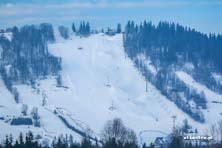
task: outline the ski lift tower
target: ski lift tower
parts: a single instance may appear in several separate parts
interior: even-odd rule
[[[107,78],[107,82],[106,86],[109,87],[111,87],[110,82],[109,75]]]
[[[116,108],[114,105],[114,104],[112,99],[112,103],[110,107],[109,108],[110,111],[114,111]]]
[[[173,122],[173,132],[174,134],[176,129],[175,125],[176,117],[177,119],[176,115],[174,115],[172,116]]]

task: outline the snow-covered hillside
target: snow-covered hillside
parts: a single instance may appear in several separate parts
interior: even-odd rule
[[[55,77],[49,76],[47,79],[41,80],[33,87],[26,85],[15,85],[19,93],[21,100],[18,105],[14,102],[13,97],[7,90],[2,82],[0,84],[0,92],[1,96],[0,103],[0,117],[11,118],[21,116],[21,112],[22,104],[28,104],[28,117],[33,107],[37,107],[40,117],[41,127],[27,126],[12,126],[4,120],[0,120],[1,131],[0,136],[11,133],[17,134],[21,131],[31,130],[50,140],[56,135],[65,134],[72,134],[77,141],[81,139],[81,135],[66,126],[71,125],[77,129],[88,133],[93,137],[100,137],[100,133],[106,121],[116,117],[120,117],[126,125],[135,130],[138,135],[140,142],[152,142],[156,136],[171,133],[173,124],[172,116],[177,115],[176,125],[181,125],[184,118],[188,119],[191,124],[194,128],[198,128],[200,132],[209,127],[211,123],[216,121],[205,119],[209,122],[202,124],[196,122],[175,106],[175,104],[167,99],[150,83],[145,81],[141,73],[135,67],[132,61],[128,58],[124,52],[123,46],[122,35],[120,34],[113,36],[107,36],[103,34],[97,34],[86,37],[71,36],[69,40],[64,40],[56,33],[56,42],[49,45],[49,51],[56,56],[61,57],[62,61],[62,69],[61,73],[62,81],[62,86],[58,86]],[[177,73],[179,77],[183,73]],[[66,124],[61,118],[65,118]]]
[[[198,91],[199,93],[203,93],[206,96],[208,104],[207,105],[208,109],[207,110],[203,110],[207,120],[205,121],[208,122],[210,124],[216,123],[222,116],[222,96],[213,91],[209,89],[205,86],[195,81],[190,75],[185,72],[181,71],[177,71],[176,73],[179,78],[187,85],[192,89],[194,89]]]

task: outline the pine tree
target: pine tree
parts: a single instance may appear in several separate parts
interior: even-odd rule
[[[82,21],[80,24],[78,32],[78,35],[82,36],[86,36],[90,35],[90,33],[91,31],[89,22],[86,23],[85,21]]]
[[[82,34],[83,26],[83,22],[81,22],[79,27],[78,32],[80,34]]]
[[[84,137],[81,143],[81,148],[91,148],[92,146],[92,144],[90,140],[88,139],[90,138]]]
[[[12,144],[9,139],[7,135],[6,134],[5,144],[5,148],[11,148],[12,146]]]
[[[183,143],[180,137],[178,137],[174,136],[171,143],[170,144],[170,148],[184,148]]]
[[[21,147],[24,145],[23,135],[24,134],[20,133],[19,138],[19,143]]]
[[[13,141],[12,133],[11,135],[10,133],[9,139],[10,147],[12,147]]]
[[[75,34],[76,30],[75,25],[73,22],[72,26],[72,30]]]
[[[89,35],[90,33],[90,27],[89,22],[87,22],[86,27],[86,35]]]
[[[85,35],[86,31],[86,26],[84,20],[82,23],[82,27],[81,34],[84,35]]]
[[[148,148],[146,144],[147,143],[143,143],[142,148]]]
[[[17,148],[21,147],[20,146],[18,140],[16,140],[15,143],[14,147]]]
[[[122,32],[121,29],[121,24],[119,24],[117,25],[117,29],[116,33],[121,33]]]

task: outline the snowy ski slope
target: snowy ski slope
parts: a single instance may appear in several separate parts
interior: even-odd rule
[[[209,127],[212,119],[208,113],[207,119],[207,124],[201,124],[194,121],[179,109],[171,102],[162,95],[151,83],[147,82],[148,91],[146,93],[146,81],[134,66],[132,61],[124,54],[122,38],[121,34],[113,36],[107,36],[103,34],[96,34],[85,38],[72,35],[68,40],[61,39],[56,30],[56,42],[48,45],[50,52],[54,55],[62,58],[62,70],[61,72],[63,87],[57,87],[55,78],[51,76],[44,80],[39,80],[36,88],[26,85],[16,85],[21,99],[19,104],[15,103],[11,94],[6,89],[2,81],[0,84],[0,92],[1,96],[0,103],[0,116],[21,116],[21,108],[22,104],[28,104],[30,114],[32,107],[38,107],[42,126],[39,128],[32,126],[12,126],[0,120],[1,131],[0,136],[11,133],[17,134],[21,131],[26,131],[31,130],[49,140],[54,136],[62,134],[73,134],[75,140],[79,141],[81,136],[66,126],[58,116],[60,115],[64,117],[68,123],[83,131],[87,132],[91,135],[99,138],[102,129],[106,121],[119,116],[127,126],[135,130],[141,142],[152,142],[156,136],[164,135],[170,133],[172,129],[172,116],[177,115],[176,125],[181,125],[184,119],[187,118],[194,128],[198,128],[200,132]],[[46,104],[42,107],[43,98],[46,98]],[[180,77],[182,73],[178,73]]]

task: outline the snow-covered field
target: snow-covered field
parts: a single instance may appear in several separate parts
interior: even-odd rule
[[[38,107],[39,114],[41,119],[41,127],[27,126],[11,126],[0,119],[0,138],[6,134],[13,133],[17,134],[21,131],[26,131],[31,130],[50,140],[54,136],[62,134],[72,134],[77,141],[81,140],[81,136],[68,128],[57,115],[63,116],[69,123],[77,128],[91,133],[91,135],[99,137],[102,129],[107,120],[110,120],[116,117],[120,117],[127,126],[135,130],[142,142],[150,142],[154,140],[156,136],[167,134],[172,131],[173,121],[172,116],[177,115],[176,125],[181,125],[184,119],[187,118],[194,128],[198,128],[200,132],[209,127],[210,123],[215,121],[219,116],[212,116],[211,112],[206,114],[207,124],[201,124],[194,121],[179,109],[171,102],[162,95],[151,83],[147,83],[148,90],[146,93],[146,82],[142,75],[134,66],[133,62],[125,55],[123,47],[122,36],[121,34],[113,36],[107,36],[103,34],[96,34],[85,38],[81,38],[76,36],[72,36],[67,40],[62,39],[56,32],[56,42],[48,45],[50,52],[54,55],[62,58],[62,70],[61,72],[63,87],[57,87],[55,77],[50,77],[44,80],[39,80],[38,84],[35,88],[25,85],[16,85],[21,99],[20,103],[16,104],[12,96],[7,90],[2,82],[0,84],[0,92],[1,96],[0,103],[0,116],[21,116],[21,112],[22,104],[27,104],[29,113],[30,113],[33,107]],[[190,79],[185,73],[177,72],[178,76],[182,79],[184,74],[185,76],[183,80],[190,84]],[[209,104],[210,110],[214,113],[217,111]],[[46,102],[43,107],[43,100]],[[53,113],[57,110],[57,114]]]

